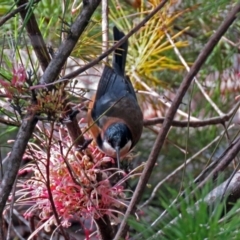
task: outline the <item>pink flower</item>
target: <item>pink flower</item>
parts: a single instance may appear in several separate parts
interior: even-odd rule
[[[107,164],[111,163],[112,159],[99,151],[97,147],[92,144],[87,149],[84,154],[77,152],[69,148],[70,144],[70,138],[66,136],[61,145],[57,142],[51,145],[50,155],[47,154],[48,147],[44,143],[41,149],[36,145],[31,142],[25,155],[31,157],[35,160],[35,164],[32,163],[24,168],[28,171],[30,167],[33,173],[31,178],[19,184],[23,189],[19,194],[22,202],[24,198],[24,193],[26,193],[26,201],[32,205],[25,213],[25,217],[33,216],[35,214],[39,214],[40,219],[45,221],[55,216],[52,204],[50,200],[52,198],[59,219],[63,227],[70,227],[70,219],[91,219],[91,221],[102,217],[107,214],[113,221],[119,221],[116,214],[116,210],[126,205],[126,199],[123,187],[118,184],[112,186],[109,179],[111,175],[116,173],[116,169],[105,169]]]
[[[11,86],[9,82],[4,80],[0,79],[0,84],[4,90],[6,95],[8,96],[6,97],[12,98],[12,95]],[[0,90],[1,94],[2,93],[5,93],[1,91],[3,90]]]
[[[11,80],[11,81],[4,80],[0,79],[0,84],[4,90],[4,91],[8,98],[13,98],[15,94],[16,95],[19,95],[19,93],[23,92],[23,87],[27,77],[26,72],[24,66],[20,64],[16,67],[13,67],[13,76]],[[3,93],[1,90],[0,92]]]
[[[13,77],[11,81],[12,86],[16,88],[21,89],[26,81],[27,76],[26,73],[25,69],[23,65],[19,64],[18,66],[13,68]]]

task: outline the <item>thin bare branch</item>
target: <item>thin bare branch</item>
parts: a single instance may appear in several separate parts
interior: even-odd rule
[[[128,34],[127,34],[120,40],[105,52],[95,59],[84,66],[64,76],[64,79],[70,79],[75,77],[86,70],[92,67],[98,63],[110,54],[121,45],[130,37],[135,33],[149,21],[157,12],[161,10],[168,1],[169,0],[164,0],[151,12],[138,24],[131,30],[130,30]]]
[[[31,42],[31,44],[37,57],[43,71],[45,71],[51,59],[46,46],[36,20],[31,8],[30,12],[30,16],[28,20],[27,19],[26,27],[29,38]],[[28,14],[29,8],[25,8],[20,11],[21,18],[22,16],[23,21],[25,21],[29,14],[29,12]],[[18,0],[20,1],[16,1],[17,6],[19,7],[25,4],[29,4],[28,0]]]
[[[19,169],[23,154],[24,154],[27,144],[32,135],[32,133],[37,122],[36,118],[34,116],[28,115],[27,117],[23,119],[22,123],[17,135],[9,157],[8,158],[6,169],[5,168],[4,174],[0,187],[0,216],[2,216],[3,211],[15,180],[17,173]],[[3,233],[1,233],[0,235],[1,237]],[[2,230],[1,228],[0,231]]]
[[[204,184],[212,178],[216,178],[218,174],[226,168],[237,155],[239,153],[240,147],[240,138],[238,138],[227,148],[218,161],[219,162],[217,166],[210,172],[198,186],[196,189],[197,189],[201,188]]]
[[[144,82],[141,79],[135,71],[134,71],[132,75],[138,83],[142,85],[148,92],[144,91],[139,91],[137,92],[148,94],[153,96],[154,97],[155,97],[163,104],[167,107],[170,108],[171,106],[171,102],[167,101],[166,100],[163,96],[160,96],[157,92],[152,89]],[[188,119],[189,117],[189,115],[181,110],[179,109],[178,108],[177,113],[177,114]],[[190,120],[194,121],[198,121],[199,119],[195,117],[191,116],[190,115]]]
[[[220,116],[224,115],[218,107],[212,100],[209,96],[205,91],[204,89],[196,77],[194,77],[194,80],[198,87],[201,92],[205,98],[210,104],[213,108]],[[189,73],[190,69],[190,68],[185,60],[176,46],[169,34],[165,30],[165,35],[167,36],[168,40],[173,47],[174,50],[179,59]]]
[[[66,42],[63,42],[59,48],[58,52],[54,55],[53,61],[50,62],[49,66],[44,73],[40,80],[40,84],[45,85],[43,84],[48,84],[54,82],[57,78],[67,58],[68,58],[76,44],[77,43],[80,36],[82,34],[89,22],[89,20],[101,1],[102,0],[84,0],[83,3],[83,8],[81,13],[77,18],[75,22],[74,22],[69,30],[68,36],[65,41]]]
[[[11,221],[7,216],[4,216],[4,220],[8,223],[9,227],[7,227],[11,230],[13,230],[13,231],[17,237],[21,240],[25,240],[26,239],[22,237],[22,236],[16,228],[12,225],[11,224],[10,220]]]
[[[69,238],[66,233],[61,224],[60,220],[55,204],[52,193],[51,189],[50,172],[50,166],[51,150],[53,137],[54,127],[54,122],[52,122],[51,125],[49,133],[48,141],[47,146],[47,156],[46,173],[46,186],[48,194],[48,198],[50,202],[52,211],[58,226],[59,227],[61,232],[64,237],[64,239],[69,240]]]
[[[79,126],[78,121],[75,115],[70,121],[66,123],[66,126],[68,130],[69,135],[73,144],[75,148],[81,148],[85,142],[85,140],[82,132]],[[66,108],[66,113],[68,113],[63,115],[65,115],[64,117],[70,116],[75,113],[72,110],[69,105],[67,105]]]
[[[225,134],[225,131],[224,131],[212,141],[204,147],[203,148],[188,159],[182,164],[178,167],[171,173],[166,176],[168,177],[166,177],[157,184],[153,190],[151,195],[148,200],[143,203],[139,208],[142,208],[150,203],[155,196],[160,187],[167,181],[175,175],[186,167],[186,165],[190,164],[194,159],[195,161],[197,157],[210,147],[220,139],[223,134]],[[232,128],[233,126],[232,124],[228,129]]]
[[[218,159],[214,161],[211,165],[213,165],[214,168],[213,169],[208,175],[204,176],[203,180],[202,181],[190,194],[194,194],[197,190],[203,187],[205,183],[211,179],[216,178],[220,172],[221,171],[223,171],[231,162],[235,158],[239,151],[240,142],[240,138],[239,138],[227,148]],[[167,211],[166,210],[152,223],[152,227],[154,225],[164,217],[163,221],[168,218],[168,215],[166,215]],[[171,204],[171,206],[177,202],[178,198],[176,198]],[[182,192],[181,195],[182,196],[187,192]],[[177,208],[179,209],[180,206],[178,204]],[[220,136],[220,140],[221,138],[223,136]],[[193,181],[196,182],[196,181],[197,180]],[[224,133],[226,132],[225,130]]]
[[[174,120],[172,121],[171,126],[178,127],[192,127],[194,128],[207,126],[212,125],[223,124],[228,121],[232,118],[233,114],[235,114],[237,109],[239,108],[239,104],[236,104],[229,112],[229,113],[222,115],[218,117],[215,117],[203,120],[184,121],[180,121]],[[144,127],[149,126],[157,124],[161,124],[164,122],[165,118],[153,118],[151,119],[145,119],[144,122]]]
[[[11,119],[5,119],[4,117],[0,117],[0,123],[10,126],[14,126],[19,127],[20,125],[18,122],[10,120]]]
[[[0,27],[6,22],[13,17],[18,13],[23,10],[25,9],[28,4],[29,3],[26,3],[22,5],[17,8],[9,13],[2,17],[1,16],[0,23]],[[42,0],[35,0],[33,4],[40,2]]]
[[[211,37],[208,42],[202,50],[189,72],[184,79],[179,88],[175,98],[172,103],[172,104],[167,113],[165,121],[164,121],[153,147],[137,186],[128,208],[126,212],[123,220],[114,239],[115,240],[119,239],[123,235],[125,234],[126,223],[128,218],[131,213],[133,213],[136,206],[140,199],[154,167],[167,135],[176,112],[195,75],[196,75],[212,51],[226,31],[236,18],[237,14],[240,10],[240,4],[237,4],[231,11],[217,30]]]
[[[109,25],[108,16],[109,12],[108,7],[108,0],[102,0],[102,51],[103,53],[108,50],[109,40]],[[108,61],[108,55],[105,60],[107,63]]]
[[[13,226],[13,211],[15,200],[15,195],[17,182],[17,178],[16,178],[13,186],[12,197],[10,205],[10,208],[8,222],[8,228],[7,235],[6,239],[9,240],[11,239],[11,235],[10,237],[11,232],[11,228],[15,228]]]
[[[101,236],[101,240],[106,240],[113,239],[114,233],[114,228],[111,224],[109,217],[106,214],[103,218],[95,219],[96,224],[98,228],[99,235]]]

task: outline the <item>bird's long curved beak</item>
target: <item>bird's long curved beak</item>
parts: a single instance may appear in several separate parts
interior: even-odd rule
[[[118,169],[120,169],[120,148],[118,146],[115,148],[116,152],[117,164]]]

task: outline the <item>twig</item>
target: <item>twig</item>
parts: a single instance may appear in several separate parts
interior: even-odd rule
[[[1,147],[0,150],[0,182],[2,180],[3,174],[3,165],[2,152]]]
[[[183,34],[187,35],[193,38],[197,38],[198,36],[198,35],[190,31],[187,31],[180,27],[176,25],[175,26],[174,24],[173,29],[179,31],[177,32],[182,32],[183,30]]]
[[[240,52],[240,43],[235,43],[228,39],[227,37],[223,36],[222,39],[224,41],[229,44],[229,45],[237,48],[239,54]]]
[[[74,117],[71,122],[67,122],[66,124],[72,144],[70,148],[69,147],[69,151],[72,146],[75,146],[75,148],[78,148],[84,144],[85,140],[83,134],[80,129],[76,117]],[[98,229],[98,234],[102,240],[108,240],[113,238],[114,234],[114,229],[111,224],[109,217],[105,214],[104,216],[94,220]],[[74,182],[82,187],[84,193],[87,194],[87,192],[85,192],[85,188],[81,182],[82,181],[79,181],[78,177],[71,167],[67,160],[67,157],[64,157],[64,160],[68,169],[69,173],[71,176]],[[66,112],[69,116],[69,112],[71,114],[72,111],[69,105],[66,105],[65,113]],[[89,199],[93,206],[95,206],[95,204],[91,201],[93,200],[89,198]]]
[[[25,240],[26,239],[22,237],[22,236],[18,231],[12,224],[11,226],[10,219],[7,218],[7,216],[4,216],[5,221],[8,223],[9,227],[9,230],[11,228],[19,239],[21,240]]]
[[[240,138],[239,138],[233,142],[226,150],[222,156],[218,161],[219,162],[217,166],[211,171],[197,187],[194,191],[195,191],[200,188],[209,180],[213,177],[216,178],[219,173],[220,172],[224,170],[231,162],[237,155],[239,153],[240,145]]]
[[[105,52],[95,59],[84,66],[64,76],[64,79],[68,79],[68,80],[75,77],[86,70],[92,67],[98,63],[110,54],[121,45],[131,36],[135,33],[143,26],[159,11],[160,11],[168,1],[169,0],[163,0],[156,8],[145,17],[142,21],[129,31],[129,33],[127,34],[120,40]]]
[[[30,231],[30,225],[28,221],[15,209],[13,209],[13,213],[20,221],[26,225],[29,229]]]
[[[208,161],[207,165],[202,171],[194,180],[195,185],[197,183],[198,183],[202,182],[207,176],[211,170],[215,168],[224,155],[228,150],[228,148],[225,150],[219,158],[213,161],[209,164],[209,163],[212,159],[214,153],[216,152],[217,148],[217,147],[219,143],[218,143],[216,147],[215,145],[215,147],[212,154],[211,155]],[[219,140],[219,142],[221,141],[222,137]],[[229,148],[231,145],[232,144],[229,144]],[[227,132],[226,130],[225,128],[225,132]]]
[[[85,140],[82,132],[79,126],[76,116],[75,116],[68,122],[66,124],[67,129],[72,142],[76,149],[77,148],[78,148],[84,144]],[[64,117],[70,116],[73,112],[69,105],[66,105],[65,109],[67,114],[64,114]]]
[[[226,194],[226,192],[231,182],[236,174],[239,170],[240,164],[239,160],[238,163],[234,170],[229,178],[226,182],[226,184],[223,190],[220,201],[224,201],[223,200]]]
[[[108,50],[109,38],[109,29],[108,12],[108,0],[102,0],[102,51],[103,53]],[[105,60],[107,63],[108,61],[108,55]]]
[[[7,119],[3,118],[5,117],[0,117],[0,123],[10,126],[14,126],[19,127],[20,126],[20,122],[19,124],[18,122]]]
[[[68,37],[66,39],[60,46],[58,51],[55,55],[53,59],[44,73],[40,80],[40,84],[45,85],[43,84],[48,84],[54,82],[57,78],[67,58],[68,58],[76,44],[81,34],[82,34],[89,22],[89,20],[101,1],[102,0],[84,0],[83,3],[83,8],[81,13],[77,18],[75,22],[72,25],[69,31]]]
[[[192,127],[194,128],[208,126],[210,125],[223,124],[231,119],[231,118],[236,111],[239,107],[239,104],[236,104],[228,113],[218,117],[215,117],[203,120],[184,121],[180,121],[174,120],[172,121],[171,125],[175,127]],[[143,123],[145,127],[157,124],[161,124],[164,122],[165,118],[154,118],[150,119],[145,119]]]
[[[210,104],[220,116],[224,115],[214,102],[212,100],[209,96],[205,91],[201,84],[200,83],[197,79],[198,78],[194,77],[194,80],[197,85],[199,89],[202,93],[203,95]],[[170,36],[165,29],[165,35],[167,36],[168,40],[172,46],[175,52],[179,59],[182,63],[188,72],[190,71],[190,68],[178,49]]]
[[[230,145],[222,154],[219,158],[211,162],[211,164],[204,169],[194,181],[195,184],[200,182],[201,181],[205,180],[208,175],[207,175],[211,170],[216,168],[216,167],[219,163],[229,151],[230,150],[231,152],[232,145]],[[227,131],[229,129],[235,125],[230,125],[221,133],[223,134],[219,136],[219,139],[218,141],[219,143]],[[162,218],[165,216],[165,219],[168,217],[164,215],[168,214],[167,213],[167,210],[164,210],[161,214],[156,220],[153,224],[154,224]],[[174,199],[171,204],[170,207],[174,205],[177,202],[178,198],[178,197]],[[180,194],[180,196],[184,196],[186,194],[186,190]],[[200,187],[198,187],[192,191],[191,194],[195,194],[193,193]],[[190,184],[189,189],[191,189],[191,185]],[[216,147],[215,146],[214,153],[216,149]],[[213,154],[212,154],[210,158],[211,159]],[[218,175],[215,175],[215,179],[216,177]],[[234,158],[231,160],[232,161]],[[222,171],[224,170],[223,168]],[[178,205],[177,208],[179,207]]]
[[[194,183],[198,182],[200,179],[201,178],[202,178],[204,182],[202,182],[189,194],[193,194],[195,193],[197,189],[201,188],[210,178],[212,176],[214,176],[216,178],[217,175],[220,170],[223,171],[227,166],[235,157],[237,153],[236,150],[239,146],[235,146],[233,149],[233,147],[236,142],[235,140],[235,143],[234,143],[228,147],[220,157],[211,164],[199,175],[197,179],[195,179]],[[155,225],[165,214],[166,215],[167,210],[165,210],[152,224],[151,226]],[[223,165],[225,165],[217,172],[215,172],[215,176],[211,173],[214,171],[218,168],[219,165],[221,165],[221,161],[223,161]],[[204,173],[211,168],[212,168],[216,165],[217,165],[208,176],[207,175],[206,178]],[[171,203],[170,207],[177,202],[178,199],[177,198]],[[181,194],[182,197],[184,195],[186,191],[182,193]],[[221,139],[223,135],[218,137],[220,138]],[[226,130],[222,133],[224,134],[226,131]],[[165,220],[167,217],[165,215]],[[231,175],[234,176],[234,175],[235,174]],[[179,208],[179,206],[176,207]]]
[[[25,7],[29,4],[27,3],[24,4],[20,6],[16,9],[2,17],[1,16],[0,23],[0,27],[6,22],[13,17],[18,13],[24,9],[25,9]],[[42,0],[35,0],[33,4],[40,2]]]
[[[203,148],[188,159],[182,164],[178,167],[171,173],[157,184],[153,190],[151,195],[149,199],[142,204],[139,208],[142,208],[150,203],[155,196],[159,188],[167,181],[180,171],[187,165],[193,161],[194,160],[196,160],[196,157],[200,155],[202,153],[207,149],[210,147],[219,140],[222,135],[226,133],[225,132],[224,130],[223,132],[207,145]],[[232,128],[235,125],[231,125],[228,129]]]
[[[113,239],[114,233],[114,227],[112,227],[109,217],[106,215],[105,214],[102,218],[96,219],[95,220],[98,230],[98,232],[101,237],[100,239],[103,240],[108,240]]]
[[[24,154],[27,144],[32,135],[32,133],[37,122],[36,118],[34,116],[28,115],[27,117],[22,120],[22,123],[17,135],[11,152],[8,158],[6,169],[5,168],[4,174],[0,187],[0,216],[2,216],[3,211],[15,180],[17,173],[19,169],[23,154]],[[2,230],[1,228],[0,231]]]
[[[237,4],[228,15],[223,22],[209,40],[203,49],[194,63],[190,71],[184,79],[179,88],[175,98],[172,103],[172,104],[167,113],[165,121],[164,121],[153,147],[137,186],[134,192],[133,196],[126,212],[116,235],[114,239],[115,240],[119,239],[125,231],[126,223],[129,216],[134,210],[141,197],[147,182],[155,165],[158,155],[164,143],[166,137],[171,126],[171,123],[180,104],[181,104],[182,100],[194,77],[200,69],[216,45],[219,41],[221,37],[227,30],[236,18],[237,13],[240,11],[240,4]]]
[[[195,184],[201,182],[199,181],[203,181],[206,177],[207,175],[205,174],[209,173],[209,171],[217,166],[217,165],[221,160],[222,158],[229,149],[229,147],[228,147],[221,156],[217,159],[211,162],[198,176],[194,181]],[[218,143],[221,141],[221,140],[227,131],[229,129],[233,127],[235,125],[231,124],[233,125],[230,125],[226,128],[225,129],[219,137]],[[186,190],[184,191],[174,199],[169,207],[173,206],[177,201],[179,196],[183,196],[186,194]],[[165,218],[167,218],[165,215],[167,214],[167,210],[164,210],[161,214],[157,219],[156,221],[158,221],[162,218],[165,216]],[[237,105],[235,108],[235,113],[239,107],[238,107],[240,103],[239,101]],[[215,148],[213,152],[215,152],[215,151],[217,148],[218,144],[215,147]],[[207,161],[209,161],[212,159],[213,153],[212,154],[209,160]],[[189,189],[191,189],[191,185],[190,184]],[[195,190],[193,190],[192,192],[193,194]],[[152,223],[155,224],[155,223],[156,222]]]
[[[54,122],[52,122],[51,125],[48,139],[49,141],[47,144],[47,156],[46,173],[46,186],[48,194],[48,198],[50,202],[53,214],[53,216],[54,216],[58,226],[64,238],[64,239],[69,240],[69,239],[66,232],[65,232],[61,223],[59,217],[54,201],[51,189],[50,172],[50,168],[51,150],[53,138],[54,126]]]
[[[28,20],[27,21],[26,27],[30,41],[39,62],[43,71],[45,71],[50,61],[50,56],[47,50],[47,48],[40,31],[34,14],[31,9],[30,12],[30,16]],[[27,19],[28,15],[29,8],[25,8],[20,11],[21,18],[22,16],[23,21]],[[23,5],[24,4],[28,4],[28,0],[18,0],[20,1],[16,1],[17,6],[19,7]]]
[[[203,127],[207,126],[212,125],[222,124],[230,120],[234,112],[235,106],[230,112],[219,117],[215,117],[203,120],[197,120],[187,121],[173,120],[171,124],[171,126],[176,127],[193,127],[191,128]],[[165,119],[164,117],[155,117],[157,118],[145,119],[144,118],[143,124],[145,127],[163,123]],[[0,117],[0,123],[10,126],[14,126],[19,127],[20,125],[20,123],[10,120]],[[38,120],[46,120],[46,118],[41,118],[39,115]]]
[[[132,74],[132,75],[138,83],[142,85],[148,92],[149,90],[149,94],[153,96],[158,98],[158,100],[160,100],[163,104],[169,108],[171,107],[171,103],[168,102],[155,91],[150,88],[147,84],[143,82],[135,71]],[[189,116],[188,114],[184,112],[179,109],[177,109],[177,114],[186,118],[188,118]],[[200,120],[199,119],[192,116],[191,117],[190,115],[190,119],[194,121]]]
[[[8,228],[7,235],[6,239],[9,240],[10,240],[11,228],[14,228],[13,224],[12,226],[13,215],[13,211],[15,200],[15,196],[17,181],[17,176],[16,178],[13,186],[12,197],[10,205],[9,217],[8,222]]]
[[[3,39],[1,44],[2,46],[1,52],[0,55],[0,68],[2,68],[3,60],[4,48],[6,37],[7,36],[3,35]],[[7,95],[5,94],[0,94],[0,98],[1,96],[2,95]]]

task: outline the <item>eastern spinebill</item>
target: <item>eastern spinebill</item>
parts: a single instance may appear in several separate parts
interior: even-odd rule
[[[98,85],[97,91],[95,96],[90,104],[88,114],[88,122],[92,136],[100,149],[109,156],[117,159],[118,168],[120,168],[120,158],[124,157],[136,144],[139,140],[141,136],[143,125],[143,114],[138,104],[135,92],[129,77],[125,75],[125,67],[128,47],[128,43],[126,40],[121,46],[114,51],[112,67],[106,65],[104,69]],[[118,41],[125,36],[123,32],[119,31],[117,27],[113,27],[114,42]]]

